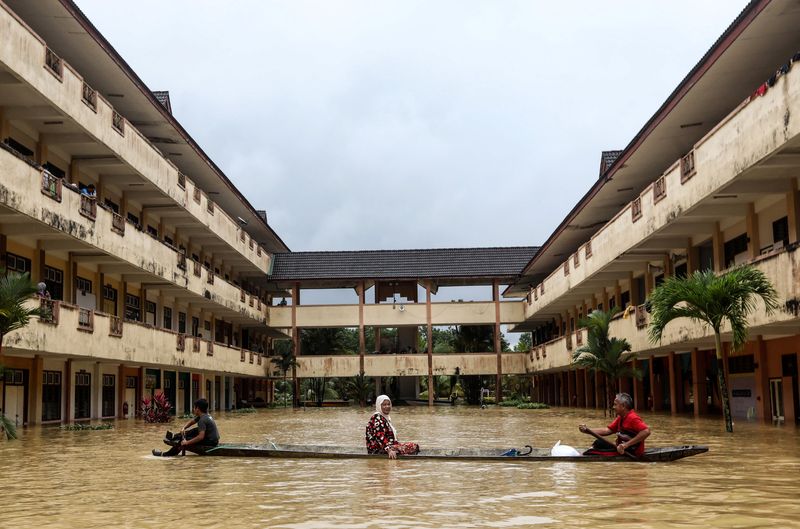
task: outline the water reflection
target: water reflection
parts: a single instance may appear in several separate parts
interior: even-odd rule
[[[9,527],[156,527],[173,523],[227,527],[329,528],[336,529],[384,527],[412,528],[549,527],[800,527],[797,477],[800,473],[800,435],[795,428],[740,422],[733,437],[726,434],[721,420],[644,414],[654,433],[647,441],[651,446],[700,443],[711,445],[710,453],[670,464],[540,462],[526,464],[450,461],[224,459],[192,457],[169,459],[151,457],[148,452],[159,445],[165,426],[120,420],[112,431],[68,432],[52,427],[23,430],[21,441],[0,443],[0,475],[4,476],[2,524]],[[608,420],[595,410],[551,410],[456,408],[396,408],[392,415],[402,438],[427,446],[550,447],[557,441],[580,448],[588,446],[590,439],[577,431],[577,424],[605,425]],[[313,410],[276,409],[245,416],[222,414],[217,417],[224,441],[303,443],[361,446],[369,411],[352,408]]]

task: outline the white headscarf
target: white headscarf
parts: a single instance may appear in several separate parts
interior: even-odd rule
[[[382,411],[381,406],[383,402],[391,399],[386,395],[381,395],[376,398],[375,404],[376,412],[372,415],[379,415],[383,417],[388,423],[394,434],[395,440],[397,440],[397,433],[395,428],[392,423],[391,419],[388,414],[384,414]]]

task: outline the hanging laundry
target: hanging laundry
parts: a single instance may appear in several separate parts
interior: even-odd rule
[[[762,96],[766,93],[767,89],[767,83],[764,83],[758,87],[753,93],[750,99],[754,99]]]
[[[790,67],[790,63],[786,63],[779,69],[780,73],[784,75],[789,73]]]
[[[766,83],[769,88],[773,87],[777,80],[777,72],[771,76],[767,81]]]

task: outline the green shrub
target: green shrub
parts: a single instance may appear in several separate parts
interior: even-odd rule
[[[97,424],[89,424],[79,423],[62,425],[60,429],[67,431],[84,431],[105,430],[109,430],[114,428],[113,424],[109,422]]]
[[[520,401],[515,399],[510,399],[508,400],[504,400],[499,403],[500,406],[507,407],[515,407],[520,404]]]
[[[495,404],[495,400],[494,397],[484,397],[482,401],[483,404],[487,405],[491,405]]]
[[[246,414],[255,413],[258,411],[253,407],[246,407],[244,408],[240,408],[231,410],[231,413],[242,414]]]
[[[547,409],[550,407],[547,404],[538,402],[524,402],[520,403],[516,406],[518,409]]]

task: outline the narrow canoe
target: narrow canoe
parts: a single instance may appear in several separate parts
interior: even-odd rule
[[[272,443],[267,445],[247,444],[222,444],[201,454],[206,456],[233,457],[314,458],[341,459],[357,459],[372,458],[387,459],[385,454],[368,454],[363,448],[311,445],[279,445]],[[431,448],[421,450],[419,454],[408,456],[400,456],[399,459],[413,460],[418,459],[489,461],[520,462],[531,461],[555,461],[578,462],[594,461],[617,462],[630,462],[635,460],[627,457],[608,457],[593,455],[567,456],[552,456],[549,449],[527,447],[516,452],[517,455],[507,455],[512,449],[472,449],[466,448],[444,449]],[[644,456],[638,461],[645,462],[669,462],[709,451],[708,447],[701,445],[686,445],[671,447],[651,448],[646,450]]]

